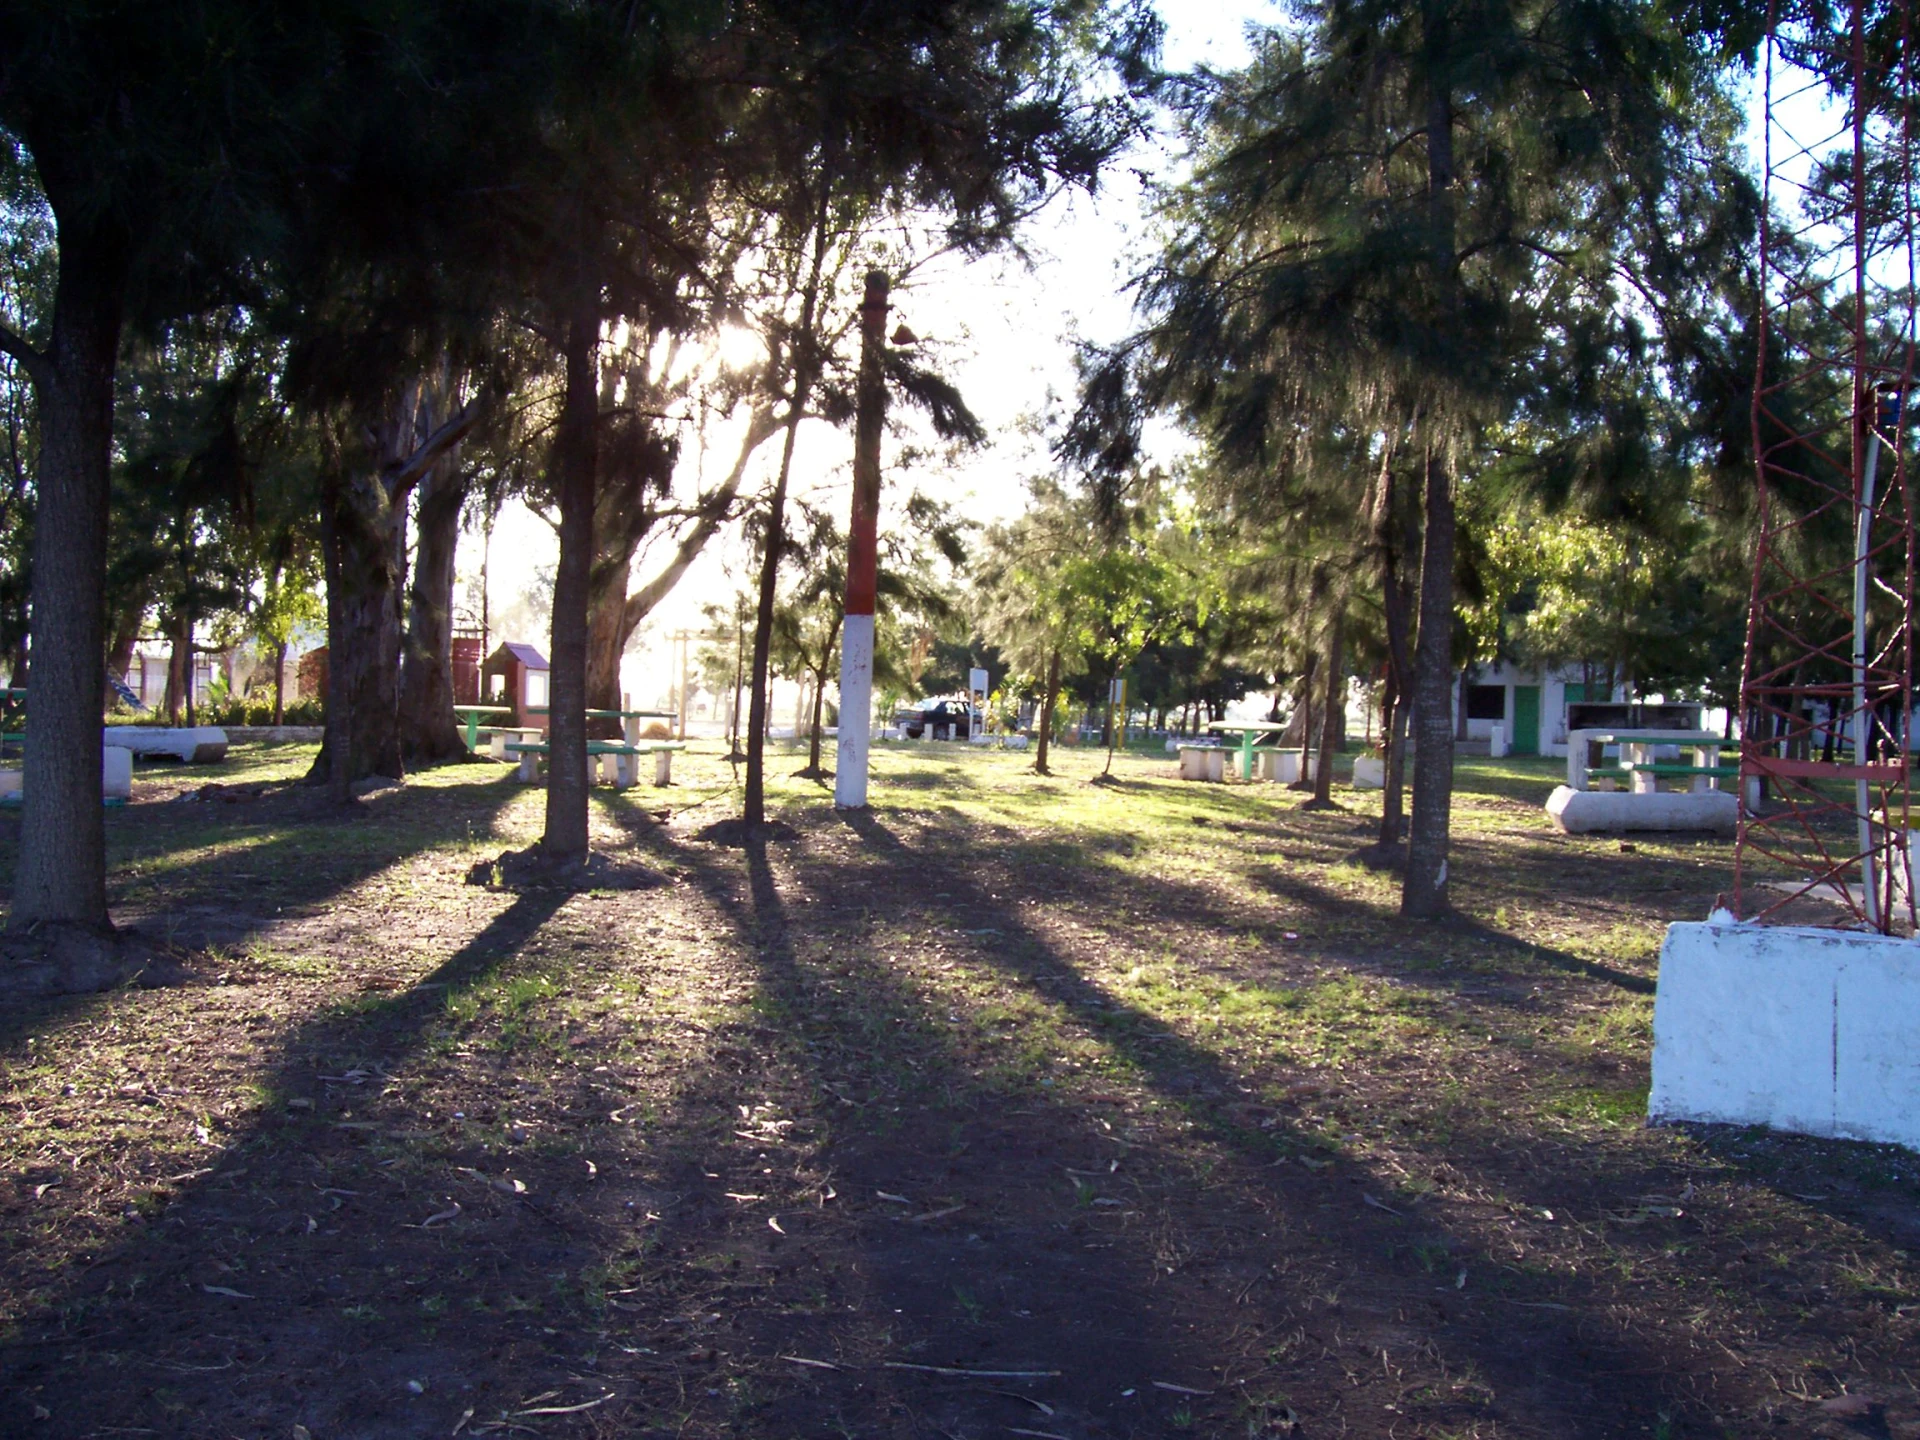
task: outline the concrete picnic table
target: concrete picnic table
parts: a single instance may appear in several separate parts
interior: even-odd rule
[[[617,719],[621,721],[623,735],[627,744],[634,745],[639,742],[641,722],[648,719],[657,719],[667,721],[670,728],[677,719],[677,712],[626,709],[614,710],[589,709],[585,713],[591,719]]]
[[[1710,770],[1719,767],[1719,753],[1730,744],[1723,737],[1699,730],[1639,729],[1571,729],[1567,743],[1567,784],[1572,790],[1588,790],[1588,744],[1617,744],[1621,747],[1622,768],[1629,773],[1633,793],[1656,793],[1659,775],[1640,768],[1652,764],[1652,753],[1656,746],[1670,745],[1695,752],[1694,766]],[[1691,787],[1696,793],[1717,787],[1717,776],[1695,775]]]
[[[1253,754],[1256,736],[1280,733],[1287,728],[1286,724],[1274,722],[1215,722],[1208,725],[1207,729],[1225,734],[1239,733],[1241,737],[1240,746],[1242,780],[1251,781],[1253,777]]]
[[[456,704],[452,707],[456,716],[464,719],[467,747],[470,753],[477,750],[481,716],[512,715],[512,710],[510,706],[473,704],[469,705]]]
[[[588,719],[617,719],[621,721],[623,736],[627,744],[638,744],[640,721],[647,719],[660,719],[672,723],[678,720],[677,712],[622,709],[587,709],[584,713]],[[551,715],[550,707],[528,707],[528,715]]]

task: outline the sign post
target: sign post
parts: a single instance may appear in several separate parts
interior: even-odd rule
[[[986,713],[990,692],[988,671],[983,668],[971,668],[969,676],[970,726],[970,740],[978,741],[986,736]]]
[[[867,801],[877,578],[877,529],[881,484],[879,455],[886,405],[884,369],[885,330],[890,283],[884,271],[869,271],[861,310],[862,346],[856,398],[856,434],[841,659],[839,724],[836,751],[835,806],[842,808],[865,808]]]

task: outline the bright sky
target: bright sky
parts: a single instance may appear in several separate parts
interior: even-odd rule
[[[1044,453],[1017,422],[1046,408],[1050,394],[1063,406],[1073,394],[1072,354],[1076,340],[1117,340],[1127,329],[1130,305],[1123,291],[1141,224],[1141,188],[1133,168],[1163,171],[1170,157],[1152,149],[1117,165],[1097,198],[1075,197],[1038,216],[1026,237],[1033,265],[1006,260],[944,265],[895,292],[895,316],[936,347],[942,364],[989,431],[989,442],[949,475],[923,465],[912,481],[984,523],[1019,511],[1025,477],[1044,464]],[[743,547],[716,542],[647,622],[623,669],[625,686],[638,702],[660,700],[671,683],[668,635],[679,628],[702,628],[701,606],[723,599],[748,582]],[[1177,70],[1206,62],[1229,69],[1245,62],[1244,24],[1276,14],[1271,0],[1160,0],[1168,31],[1164,62]],[[491,611],[500,620],[514,624],[516,599],[551,573],[558,545],[549,527],[516,503],[502,515],[491,552]],[[796,450],[795,490],[844,507],[852,431],[810,422]],[[505,633],[497,622],[495,640],[527,640],[547,650],[547,634],[520,608],[523,626],[539,633]],[[461,548],[462,579],[479,570],[479,537],[469,536]],[[778,444],[769,444],[756,459],[762,476],[778,461]],[[633,583],[652,570],[643,563]]]

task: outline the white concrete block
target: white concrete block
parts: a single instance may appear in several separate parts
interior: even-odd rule
[[[1738,799],[1730,792],[1680,793],[1645,793],[1580,790],[1562,784],[1553,791],[1544,807],[1558,829],[1565,833],[1624,833],[1638,831],[1697,831],[1733,836],[1738,824]]]
[[[1708,922],[1672,925],[1663,948],[1655,1007],[1650,1121],[1689,1120],[1754,1125],[1821,1136],[1896,1143],[1920,1149],[1920,1049],[1912,1041],[1920,1022],[1920,943],[1854,931]]]
[[[22,793],[23,772],[18,769],[0,769],[0,797],[16,796]]]
[[[1181,746],[1179,753],[1180,775],[1183,780],[1204,781],[1220,778],[1221,772],[1216,764],[1223,754],[1218,747],[1196,746]]]
[[[1508,751],[1507,733],[1504,723],[1495,723],[1490,726],[1489,737],[1489,758],[1504,758]]]
[[[103,798],[131,799],[132,787],[132,769],[133,753],[128,749],[103,745]]]
[[[1385,761],[1383,757],[1362,755],[1355,757],[1352,782],[1355,789],[1383,789],[1385,781]]]

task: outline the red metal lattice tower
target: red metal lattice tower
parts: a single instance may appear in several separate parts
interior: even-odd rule
[[[1816,0],[1774,0],[1765,49],[1765,213],[1761,254],[1763,313],[1753,403],[1759,520],[1741,698],[1741,803],[1734,903],[1741,918],[1763,918],[1807,894],[1839,902],[1855,923],[1886,931],[1915,925],[1908,847],[1914,666],[1915,505],[1906,450],[1915,359],[1914,106],[1919,97],[1911,48],[1915,0],[1827,7]]]

